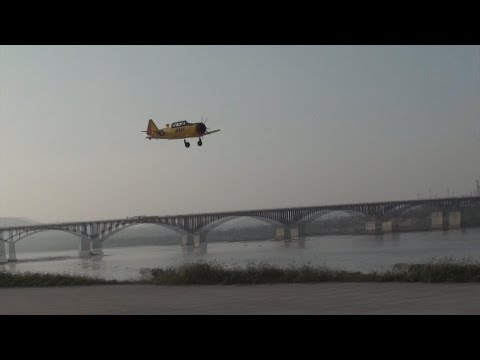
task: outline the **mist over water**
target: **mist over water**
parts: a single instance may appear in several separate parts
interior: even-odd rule
[[[373,270],[385,270],[397,263],[421,263],[445,257],[461,260],[466,259],[480,262],[480,228],[458,230],[388,234],[384,235],[347,235],[307,237],[303,240],[287,242],[281,241],[216,242],[208,244],[207,254],[199,255],[182,253],[180,245],[170,245],[106,248],[103,256],[96,256],[89,258],[77,258],[77,250],[38,252],[18,252],[17,257],[19,261],[0,265],[0,270],[11,272],[27,272],[62,273],[120,280],[141,280],[140,270],[144,268],[166,267],[199,260],[214,261],[230,266],[266,263],[282,267],[308,264],[314,266],[324,266],[334,269],[341,269],[367,272]]]

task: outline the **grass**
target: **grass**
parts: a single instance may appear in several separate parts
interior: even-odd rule
[[[151,283],[161,285],[209,285],[287,283],[351,282],[423,282],[427,283],[438,282],[480,282],[480,264],[465,260],[439,259],[426,264],[399,264],[394,266],[389,270],[382,272],[373,271],[368,273],[331,269],[306,265],[281,268],[266,264],[228,267],[215,262],[201,262],[186,264],[176,267],[170,267],[165,269],[157,268],[151,270]]]
[[[467,260],[455,260],[446,258],[423,264],[397,264],[387,271],[379,272],[374,271],[367,273],[331,269],[306,265],[281,268],[266,264],[251,264],[245,267],[235,266],[228,266],[215,262],[209,262],[199,261],[174,267],[147,269],[142,270],[143,275],[149,273],[148,279],[133,281],[126,281],[106,280],[81,276],[31,273],[14,273],[0,272],[0,287],[32,287],[119,284],[193,285],[265,284],[286,283],[355,282],[420,282],[427,283],[450,282],[480,282],[480,263]]]
[[[95,285],[100,284],[119,284],[120,282],[82,276],[78,276],[58,274],[26,273],[15,273],[15,274],[4,272],[0,272],[0,287],[38,287],[61,286]]]

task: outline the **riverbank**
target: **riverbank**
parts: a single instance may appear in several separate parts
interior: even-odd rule
[[[99,278],[61,274],[25,273],[16,273],[0,272],[0,287],[39,287],[121,284],[183,285],[246,285],[269,284],[308,283],[341,282],[384,282],[431,283],[480,282],[480,263],[464,260],[454,260],[446,258],[422,264],[396,264],[387,270],[366,272],[339,270],[307,265],[283,267],[278,267],[268,264],[252,264],[245,266],[229,266],[213,261],[207,262],[202,260],[163,268],[141,269],[141,280],[129,281],[106,280]]]

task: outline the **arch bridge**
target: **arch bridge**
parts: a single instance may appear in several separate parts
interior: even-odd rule
[[[391,231],[391,220],[389,226],[389,220],[394,213],[412,208],[421,205],[437,209],[432,214],[432,228],[441,228],[444,222],[443,218],[448,214],[449,226],[460,226],[461,210],[469,207],[480,206],[480,197],[459,197],[452,198],[362,203],[286,208],[208,213],[164,216],[142,216],[123,219],[46,224],[19,226],[0,227],[0,263],[6,262],[5,244],[8,244],[9,254],[8,261],[16,261],[15,243],[30,235],[45,231],[60,231],[75,235],[79,238],[79,256],[102,255],[102,243],[112,235],[127,228],[140,224],[155,224],[164,226],[178,232],[182,235],[181,246],[193,245],[197,247],[206,242],[206,233],[223,223],[236,217],[252,217],[266,222],[276,226],[276,239],[295,239],[302,235],[304,225],[314,220],[323,214],[334,211],[341,211],[362,213],[367,217],[366,232],[375,232],[381,222],[383,231]]]

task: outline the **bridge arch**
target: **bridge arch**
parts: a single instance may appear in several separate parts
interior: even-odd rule
[[[431,215],[431,212],[438,211],[443,211],[443,207],[430,204],[404,204],[403,206],[399,206],[389,210],[385,214],[387,218],[401,217],[412,211],[425,212],[425,216]]]
[[[19,238],[15,240],[13,240],[14,244],[25,238],[32,235],[47,231],[60,231],[68,233],[84,239],[88,239],[88,237],[81,233],[65,229],[57,228],[44,228],[46,229],[42,229],[34,230],[30,232],[26,232],[14,234],[13,236],[3,240],[5,242],[9,242],[11,238],[16,238],[14,237],[19,236]]]
[[[251,218],[256,219],[268,224],[276,226],[286,226],[286,224],[272,219],[267,217],[255,215],[233,215],[227,216],[222,218],[213,220],[209,222],[199,229],[197,231],[198,233],[203,232],[209,232],[213,230],[219,226],[235,219],[244,217],[247,218]]]
[[[323,209],[314,212],[310,214],[306,215],[299,219],[296,223],[308,223],[313,221],[326,215],[330,214],[334,212],[341,212],[349,214],[355,216],[360,216],[366,218],[368,217],[368,215],[362,212],[356,210],[344,209],[346,210],[340,209],[341,210],[331,209]]]
[[[144,223],[138,222],[134,222],[136,223],[132,223],[125,225],[121,225],[117,228],[106,235],[101,237],[98,241],[103,242],[108,239],[115,234],[126,229],[136,226],[141,225],[155,225],[164,227],[174,231],[179,234],[182,235],[188,234],[189,233],[185,230],[175,226],[159,222],[148,222]]]

